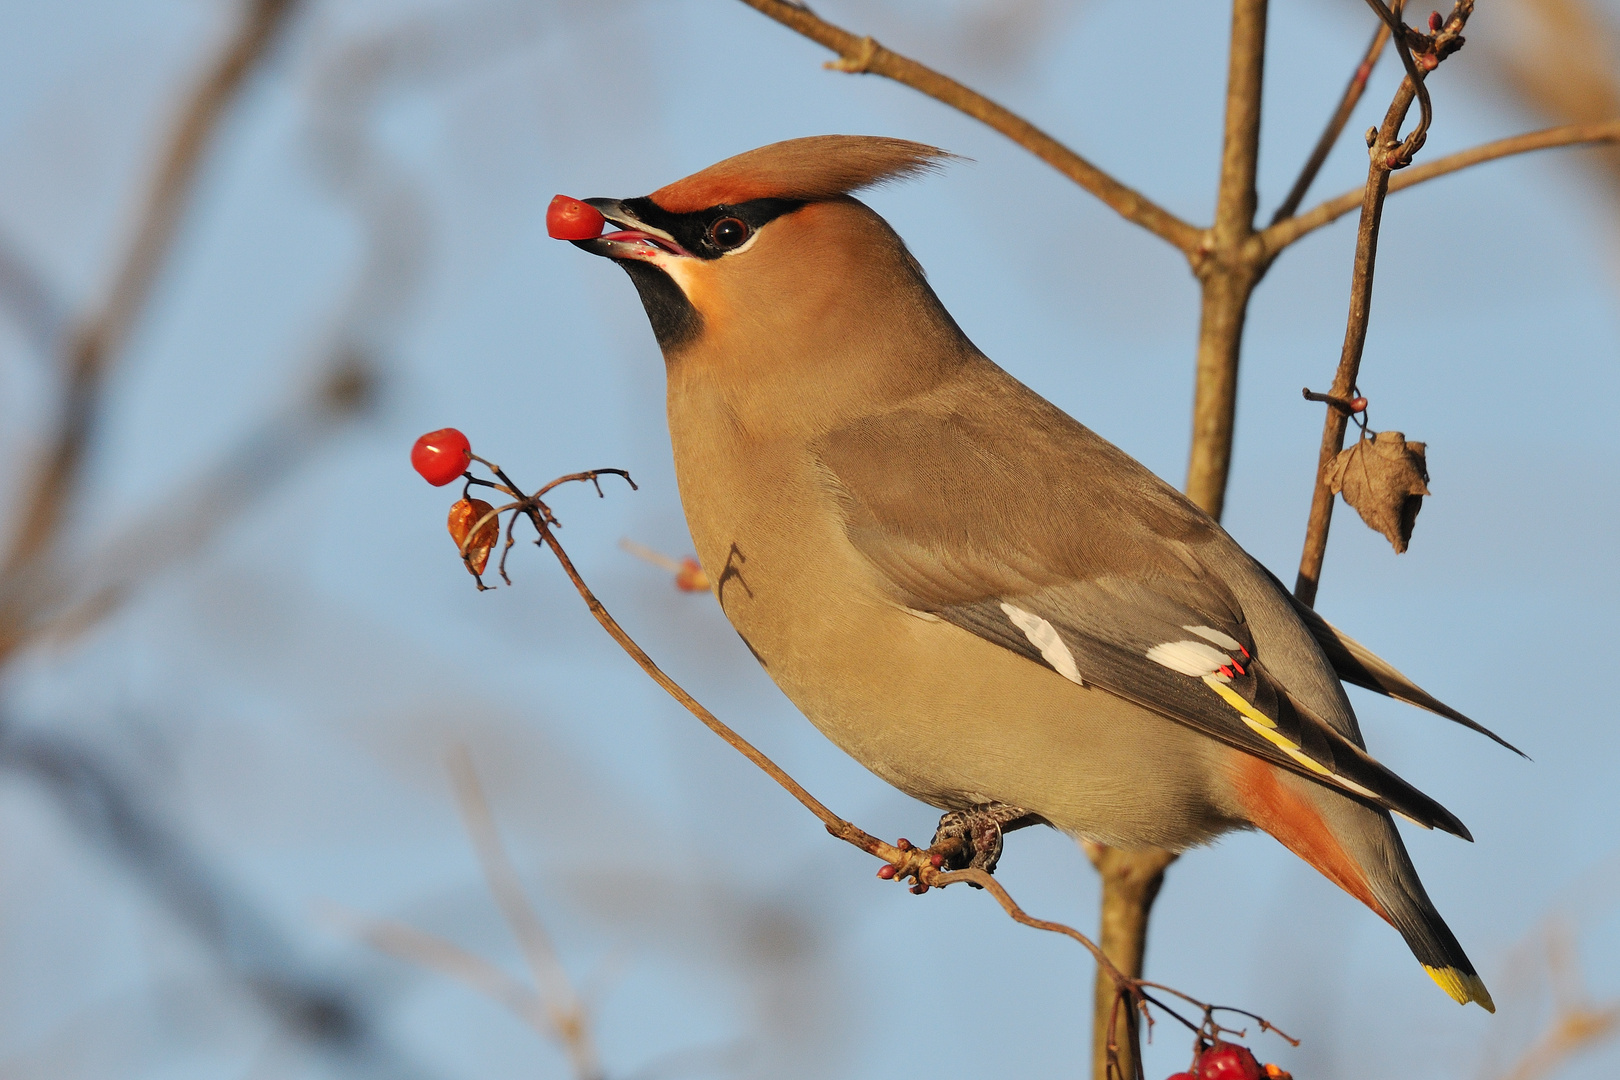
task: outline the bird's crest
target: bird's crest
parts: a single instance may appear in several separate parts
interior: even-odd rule
[[[653,192],[649,199],[671,213],[689,213],[724,204],[738,204],[762,197],[809,201],[828,200],[871,185],[935,169],[955,156],[932,146],[904,140],[872,136],[823,135],[778,142],[731,157]]]

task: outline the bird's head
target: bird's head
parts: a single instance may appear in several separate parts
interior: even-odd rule
[[[752,379],[771,371],[784,378],[808,362],[837,362],[836,352],[848,345],[875,350],[895,331],[914,339],[932,323],[959,335],[900,239],[884,220],[849,193],[935,168],[952,156],[932,146],[890,138],[830,135],[789,140],[742,153],[640,198],[575,200],[559,195],[548,218],[551,234],[619,263],[634,281],[668,363],[747,364]]]

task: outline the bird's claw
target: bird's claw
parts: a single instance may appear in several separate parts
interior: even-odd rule
[[[949,852],[943,860],[943,870],[979,869],[992,874],[1003,851],[1002,822],[1006,816],[997,812],[1006,808],[987,807],[947,813],[940,818],[930,848],[942,848]]]
[[[972,869],[993,873],[1003,851],[1003,830],[1040,822],[1040,818],[1020,808],[992,802],[966,810],[948,812],[942,816],[928,848],[920,849],[902,837],[894,846],[900,853],[899,859],[880,868],[877,873],[881,879],[912,880],[911,891],[919,895],[928,891],[933,874]],[[975,888],[983,887],[969,880]]]

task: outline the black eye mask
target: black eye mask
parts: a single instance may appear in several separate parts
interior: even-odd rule
[[[623,200],[624,208],[645,224],[669,233],[687,252],[699,258],[713,260],[740,246],[760,227],[772,220],[806,205],[805,201],[776,198],[761,198],[737,204],[725,204],[694,212],[677,214],[662,209],[647,197]]]

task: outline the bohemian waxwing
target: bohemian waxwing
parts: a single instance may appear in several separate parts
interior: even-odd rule
[[[1115,846],[1186,849],[1233,829],[1262,828],[1395,927],[1436,982],[1456,1000],[1494,1008],[1485,986],[1425,893],[1390,815],[1470,838],[1458,818],[1368,756],[1341,678],[1477,727],[1303,607],[1208,515],[1137,462],[1034,393],[982,355],[947,313],[898,235],[850,191],[931,168],[950,156],[930,146],[886,138],[826,136],[782,142],[733,157],[642,198],[587,200],[619,231],[574,242],[621,265],[635,283],[666,361],[668,414],[680,495],[698,555],[727,618],[775,682],[826,736],[884,780],[947,813],[940,828],[968,837],[974,864],[993,868],[1003,830],[1037,822]]]

